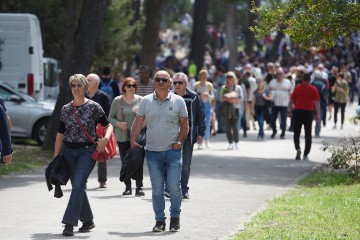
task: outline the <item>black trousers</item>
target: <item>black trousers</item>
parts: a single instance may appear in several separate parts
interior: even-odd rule
[[[125,159],[127,152],[130,148],[131,147],[130,142],[131,141],[126,141],[124,142],[117,142],[119,148],[121,160],[121,161],[123,165],[123,160]],[[131,189],[131,179],[124,181],[126,188],[127,189]],[[142,179],[140,180],[136,180],[136,187],[139,188],[143,187],[143,183]],[[143,175],[143,167],[142,167],[137,171],[140,171]]]
[[[342,103],[334,102],[334,122],[336,125],[337,121],[337,115],[340,107],[341,113],[341,124],[345,123],[344,122],[345,112],[346,103]]]
[[[297,110],[293,110],[294,128],[294,134],[293,138],[295,147],[295,149],[300,149],[300,137],[302,126],[303,125],[304,125],[305,135],[305,145],[304,156],[308,155],[311,149],[312,139],[311,133],[313,117],[313,111],[304,110],[300,110],[296,109]]]

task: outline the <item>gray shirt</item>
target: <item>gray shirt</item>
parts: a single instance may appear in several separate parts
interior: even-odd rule
[[[146,137],[146,144],[145,149],[151,151],[157,151],[157,152],[169,150],[171,148],[172,144],[176,143],[178,138],[180,125],[180,118],[188,118],[188,114],[185,102],[183,98],[174,94],[169,92],[168,97],[162,102],[157,98],[155,92],[154,93],[147,95],[143,97],[140,103],[137,115],[139,117],[144,117],[146,124],[147,128]]]

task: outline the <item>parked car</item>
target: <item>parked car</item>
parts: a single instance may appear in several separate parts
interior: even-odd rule
[[[38,101],[21,90],[17,90],[9,84],[5,82],[0,82],[0,96],[6,101],[5,105],[10,116],[12,125],[11,130],[11,136],[14,137],[32,138],[36,140],[39,145],[42,145],[44,140],[49,120],[51,116],[55,106],[55,101]]]

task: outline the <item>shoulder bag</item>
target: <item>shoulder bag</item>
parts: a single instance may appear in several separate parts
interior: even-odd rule
[[[109,159],[109,154],[106,148],[105,149],[105,150],[101,152],[99,152],[96,150],[93,152],[91,156],[93,160],[100,162],[103,162]],[[98,144],[95,141],[82,125],[80,121],[79,117],[76,112],[75,106],[74,106],[72,102],[71,104],[73,111],[74,114],[79,125],[82,130],[90,140],[92,142],[96,145]]]

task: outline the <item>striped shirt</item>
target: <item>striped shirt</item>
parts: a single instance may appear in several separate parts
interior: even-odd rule
[[[145,96],[149,94],[151,94],[155,91],[153,83],[153,80],[149,78],[149,80],[147,84],[146,85],[142,84],[143,83],[139,80],[137,80],[137,89],[136,94],[140,95],[141,96]]]

